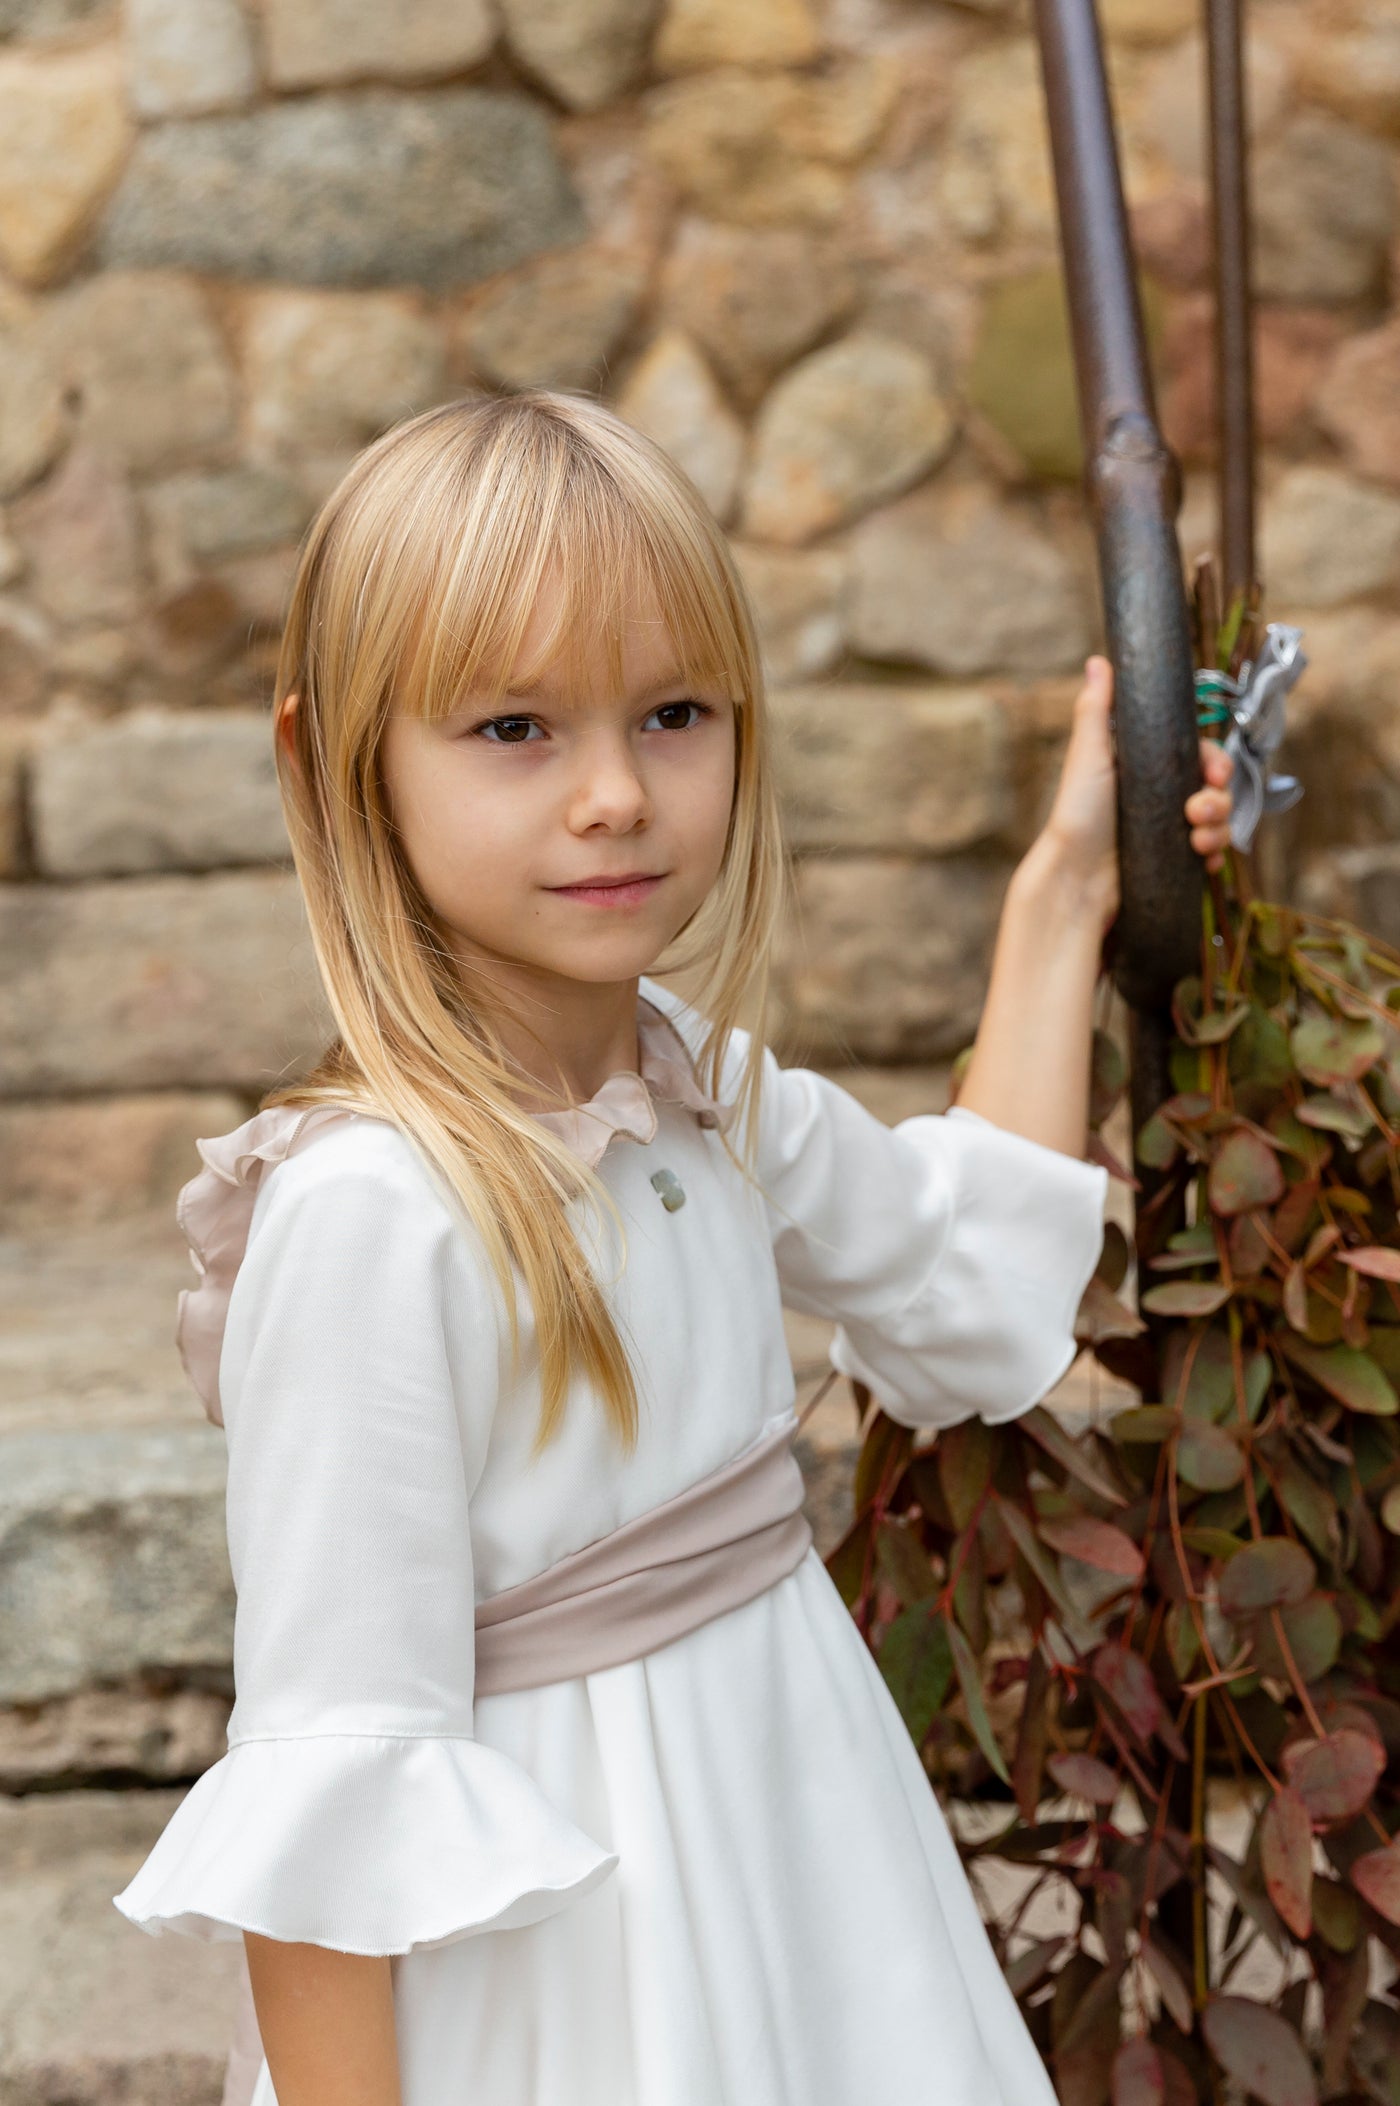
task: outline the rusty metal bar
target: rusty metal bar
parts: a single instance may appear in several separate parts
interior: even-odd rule
[[[1241,0],[1206,0],[1206,45],[1216,309],[1217,426],[1219,439],[1220,511],[1220,560],[1225,608],[1237,592],[1248,592],[1255,579],[1255,463],[1250,224],[1247,149],[1248,140]]]
[[[1086,458],[1086,485],[1096,526],[1109,656],[1115,666],[1120,850],[1123,884],[1115,969],[1118,986],[1134,1009],[1164,1017],[1173,984],[1199,962],[1201,877],[1182,807],[1199,780],[1192,638],[1174,521],[1180,494],[1179,472],[1157,423],[1097,17],[1092,0],[1034,0],[1048,109]]]

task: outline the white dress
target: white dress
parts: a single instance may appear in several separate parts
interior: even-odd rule
[[[814,1548],[786,1580],[644,1658],[541,1688],[473,1699],[474,1602],[530,1577],[708,1475],[794,1411],[781,1306],[838,1320],[831,1359],[907,1426],[1013,1418],[1041,1398],[1074,1359],[1073,1316],[1100,1249],[1106,1172],[957,1109],[887,1127],[826,1077],[764,1057],[760,1199],[728,1161],[718,1135],[747,1042],[735,1032],[718,1104],[692,1080],[668,1089],[664,1061],[612,1076],[577,1121],[627,1222],[628,1264],[610,1293],[638,1374],[643,1428],[626,1457],[590,1390],[576,1384],[563,1433],[533,1466],[527,1456],[539,1409],[528,1301],[520,1296],[526,1379],[510,1387],[504,1307],[487,1265],[400,1131],[370,1117],[344,1119],[263,1177],[228,1312],[218,1370],[229,1456],[226,1524],[238,1603],[229,1752],[192,1787],[116,1906],[145,1930],[236,1940],[242,1931],[391,1956],[404,2106],[1053,2106],[1053,2093],[991,1948],[944,1820],[890,1693]],[[703,1020],[672,991],[641,981],[647,1033],[698,1048]],[[668,1211],[651,1179],[663,1168],[680,1180],[685,1203]],[[620,1256],[610,1224],[592,1258],[609,1278]],[[255,2106],[276,2105],[264,2065]]]

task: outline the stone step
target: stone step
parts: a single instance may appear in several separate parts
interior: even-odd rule
[[[219,2106],[236,1996],[240,1949],[236,1943],[207,1944],[184,1937],[149,1938],[120,1914],[111,1899],[134,1874],[183,1796],[179,1790],[77,1791],[0,1800],[0,2106]]]

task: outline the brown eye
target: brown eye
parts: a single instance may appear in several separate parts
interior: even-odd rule
[[[660,716],[672,711],[695,710],[700,718],[710,713],[707,706],[692,700],[685,700],[663,705],[659,705],[653,714]],[[694,727],[688,724],[669,725],[665,728],[672,729],[687,730]]]
[[[476,728],[475,735],[484,737],[486,733],[500,727],[505,727],[508,735],[495,739],[488,739],[488,743],[506,743],[521,744],[529,742],[527,736],[515,736],[515,728],[524,727],[527,734],[534,720],[527,717],[499,717],[487,721]]]

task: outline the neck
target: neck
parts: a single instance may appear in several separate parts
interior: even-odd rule
[[[507,1061],[520,1073],[526,1086],[521,1099],[524,1110],[557,1109],[542,1092],[552,1092],[560,1081],[551,1064],[557,1062],[574,1101],[586,1103],[617,1070],[639,1070],[640,1050],[637,1023],[639,979],[602,983],[583,982],[513,966],[508,974],[492,973],[511,1005],[509,1014],[497,1007],[492,1015]]]

